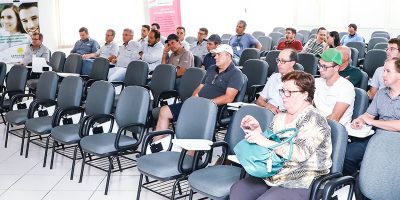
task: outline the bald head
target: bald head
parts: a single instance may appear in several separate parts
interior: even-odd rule
[[[345,46],[339,46],[335,48],[339,51],[340,51],[340,52],[342,55],[342,61],[343,65],[342,63],[343,66],[345,62],[347,66],[347,61],[348,63],[351,57],[351,51],[349,47]]]

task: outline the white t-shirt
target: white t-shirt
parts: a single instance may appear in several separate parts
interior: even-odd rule
[[[331,87],[327,86],[325,79],[319,78],[315,79],[315,84],[316,88],[314,97],[314,101],[316,108],[318,108],[323,116],[326,117],[332,113],[336,102],[340,102],[348,104],[349,106],[339,121],[343,126],[347,123],[351,122],[353,112],[355,96],[355,91],[354,87],[352,83],[346,79],[341,76]]]
[[[269,77],[267,82],[265,86],[261,92],[260,95],[262,97],[269,103],[279,108],[280,110],[285,109],[284,105],[283,104],[282,98],[279,93],[279,89],[282,89],[282,75],[279,73],[274,73]]]

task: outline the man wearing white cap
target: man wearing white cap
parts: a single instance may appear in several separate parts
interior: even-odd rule
[[[244,83],[243,76],[242,72],[237,68],[235,66],[232,61],[233,51],[231,46],[225,44],[221,44],[215,49],[210,52],[214,54],[216,61],[216,65],[211,66],[207,71],[200,84],[193,93],[193,96],[202,97],[210,99],[217,105],[222,105],[233,102],[234,98],[238,93]],[[159,116],[156,128],[156,130],[164,130],[168,129],[169,124],[170,120],[176,121],[178,117],[180,110],[182,106],[182,102],[178,104],[175,104],[161,107]],[[154,138],[154,141],[160,140],[163,136]]]

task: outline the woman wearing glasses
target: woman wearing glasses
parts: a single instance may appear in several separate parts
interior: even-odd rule
[[[257,178],[250,176],[241,180],[232,186],[230,196],[230,200],[265,199],[286,199],[290,200],[303,199],[308,199],[310,191],[310,186],[315,178],[328,173],[332,164],[331,157],[332,148],[331,139],[331,132],[327,121],[312,104],[315,89],[313,76],[301,71],[292,71],[282,77],[283,86],[279,91],[287,112],[279,112],[274,118],[270,126],[273,132],[277,132],[284,129],[291,128],[296,128],[300,131],[294,139],[293,153],[292,157],[276,175],[265,179]],[[258,121],[253,116],[247,116],[242,119],[242,127],[249,127],[249,129],[244,129],[246,134],[245,137],[247,141],[265,147],[275,144],[275,142],[264,137]],[[287,144],[275,149],[275,152],[278,156],[287,157],[289,150],[289,145]],[[281,137],[287,137],[293,133],[288,132],[278,136]]]

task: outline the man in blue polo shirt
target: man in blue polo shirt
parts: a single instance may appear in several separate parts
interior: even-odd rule
[[[79,30],[80,40],[77,41],[71,51],[71,53],[76,53],[81,55],[93,53],[97,52],[97,51],[100,47],[97,41],[90,38],[88,33],[88,29],[85,27],[81,27]]]
[[[221,44],[215,49],[211,51],[215,56],[216,61],[216,65],[211,66],[207,71],[200,84],[194,91],[192,96],[204,97],[205,98],[210,99],[217,105],[222,105],[233,102],[234,99],[242,87],[244,83],[243,76],[242,72],[237,68],[235,66],[232,61],[233,50],[230,46],[225,44]],[[176,121],[179,115],[180,110],[182,106],[182,102],[178,104],[175,104],[161,107],[159,116],[156,128],[156,130],[164,130],[168,129],[169,124],[170,120]],[[154,142],[155,141],[159,140],[166,136],[159,136],[154,138]]]
[[[349,24],[348,29],[348,35],[343,36],[340,43],[343,45],[345,45],[349,42],[364,42],[364,38],[360,36],[356,33],[357,31],[357,25],[355,24]]]

